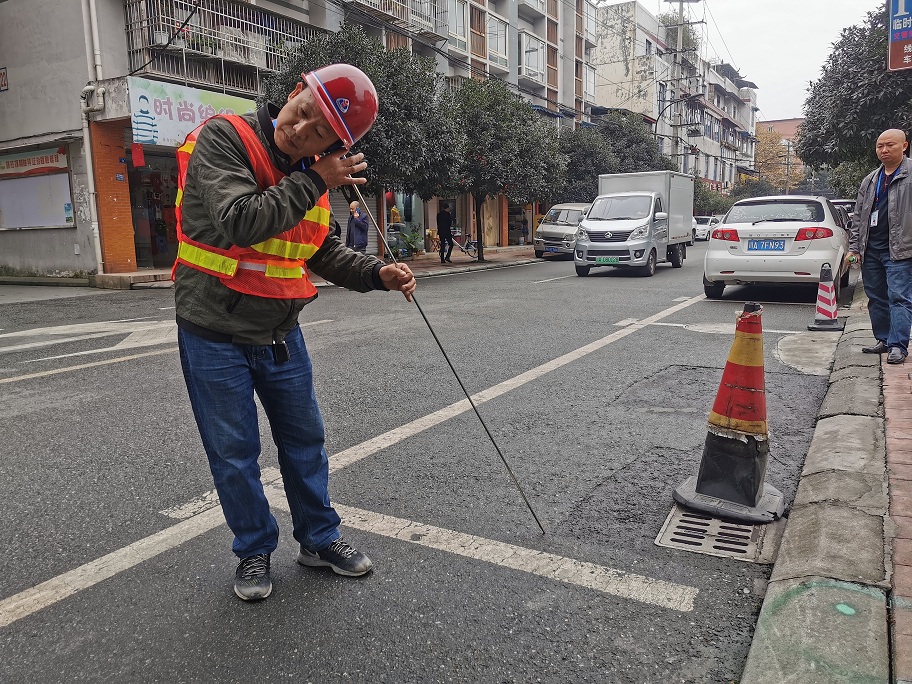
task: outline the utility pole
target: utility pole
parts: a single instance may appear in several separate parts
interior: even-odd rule
[[[785,142],[787,150],[786,155],[786,167],[785,190],[785,194],[788,195],[789,194],[790,172],[790,161],[791,140],[786,139]]]
[[[684,10],[684,0],[679,0],[678,15],[677,40],[675,59],[674,81],[676,89],[681,87],[683,71],[681,62],[683,46]],[[684,157],[677,157],[680,140],[680,130],[677,126],[683,119],[682,115],[683,111],[683,103],[679,103],[674,109],[677,113],[677,120],[672,122],[672,128],[674,143],[675,159],[681,159],[679,169],[683,170]],[[682,93],[676,99],[681,100]]]

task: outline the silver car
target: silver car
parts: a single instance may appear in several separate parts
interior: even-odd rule
[[[547,254],[573,254],[577,231],[580,222],[585,216],[591,204],[587,203],[565,203],[553,205],[541,220],[536,230],[533,243],[535,256],[540,259]]]

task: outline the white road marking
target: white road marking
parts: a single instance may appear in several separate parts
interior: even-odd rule
[[[595,341],[482,391],[472,395],[472,400],[477,406],[497,397],[596,351],[633,333],[696,303],[705,300],[705,296],[701,294],[673,306]],[[445,420],[471,410],[471,405],[466,398],[409,423],[396,428],[336,454],[330,457],[330,472],[334,472],[427,429],[435,427]]]
[[[103,348],[86,350],[59,355],[28,360],[28,363],[33,363],[50,360],[110,352],[166,344],[173,344],[177,342],[177,324],[173,321],[163,321],[150,326],[137,329],[130,333],[123,339],[113,346]]]
[[[692,612],[699,590],[693,587],[668,582],[554,554],[360,509],[343,505],[333,504],[343,521],[344,526],[507,568],[532,574],[545,578],[660,607],[683,612]],[[280,486],[272,485],[265,488],[272,507],[288,512],[289,508],[284,491]]]
[[[176,308],[176,306],[171,306],[167,307],[160,307],[159,310],[171,310]]]
[[[777,302],[768,302],[753,300],[745,300],[729,299],[725,300],[721,299],[707,299],[707,301],[723,304],[743,304],[748,302],[757,303],[763,305],[776,305],[795,306],[816,307],[816,303],[794,302],[781,301]]]
[[[680,302],[681,301],[686,301],[688,298],[688,296],[683,296],[673,299],[672,301]]]
[[[629,325],[638,321],[638,319],[632,318],[627,318],[629,319],[624,319],[614,324],[616,326],[620,327],[624,327]]]
[[[711,334],[726,334],[735,335],[736,325],[733,321],[733,323],[689,323],[685,324],[679,323],[652,323],[656,326],[677,327],[692,331]],[[763,328],[762,333],[779,334],[797,334],[801,331],[769,329]]]
[[[389,529],[388,536],[399,538],[394,528],[404,529],[403,523],[412,526],[407,541],[415,542],[411,534],[426,534],[430,540],[425,545],[484,560],[500,555],[502,564],[538,575],[685,612],[693,609],[696,588],[669,583],[528,549],[338,505],[339,510],[351,518],[355,527],[361,519],[362,529],[375,530]],[[191,516],[159,532],[0,601],[0,629],[217,527],[224,520],[220,507],[214,503],[214,493],[210,492],[194,502],[170,509],[165,513],[173,517]],[[476,404],[485,402],[604,347],[706,298],[700,294],[513,378],[473,395]],[[330,459],[330,472],[336,471],[428,428],[437,426],[442,416],[450,417],[471,409],[468,400],[462,400],[420,419],[344,451]],[[1,384],[176,351],[176,347],[130,356],[0,380]],[[263,468],[261,477],[267,490],[282,491],[273,483],[279,474],[276,468]],[[282,497],[274,497],[274,505],[281,507]]]
[[[533,284],[545,283],[567,278],[576,277],[575,275],[568,275],[564,276],[558,277],[542,280],[536,281],[533,281]]]
[[[0,379],[0,384],[6,384],[23,380],[39,378],[94,367],[106,365],[157,355],[176,352],[178,347],[170,347],[164,349],[143,353],[130,355],[107,360],[94,362],[34,373]]]

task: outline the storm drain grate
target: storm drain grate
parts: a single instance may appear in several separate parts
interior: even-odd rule
[[[781,525],[775,523],[755,525],[726,521],[704,513],[687,510],[675,505],[672,509],[655,541],[656,545],[687,551],[760,563],[773,563],[781,536]]]

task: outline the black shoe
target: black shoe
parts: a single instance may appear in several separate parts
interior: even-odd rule
[[[446,262],[448,263],[452,263],[451,259],[450,258],[446,258]]]
[[[272,593],[272,584],[270,574],[270,554],[259,554],[241,560],[237,567],[235,575],[234,590],[238,597],[246,601],[255,601],[267,598]]]
[[[887,359],[887,364],[901,364],[904,362],[907,355],[901,348],[897,347],[891,347],[888,354]]]
[[[363,576],[372,570],[372,562],[366,555],[358,551],[347,543],[340,537],[326,548],[316,552],[311,552],[302,548],[297,557],[297,562],[302,565],[312,567],[329,567],[337,574],[348,576]]]
[[[870,354],[883,354],[888,352],[889,350],[885,342],[878,340],[876,344],[872,346],[862,348],[862,352]]]

